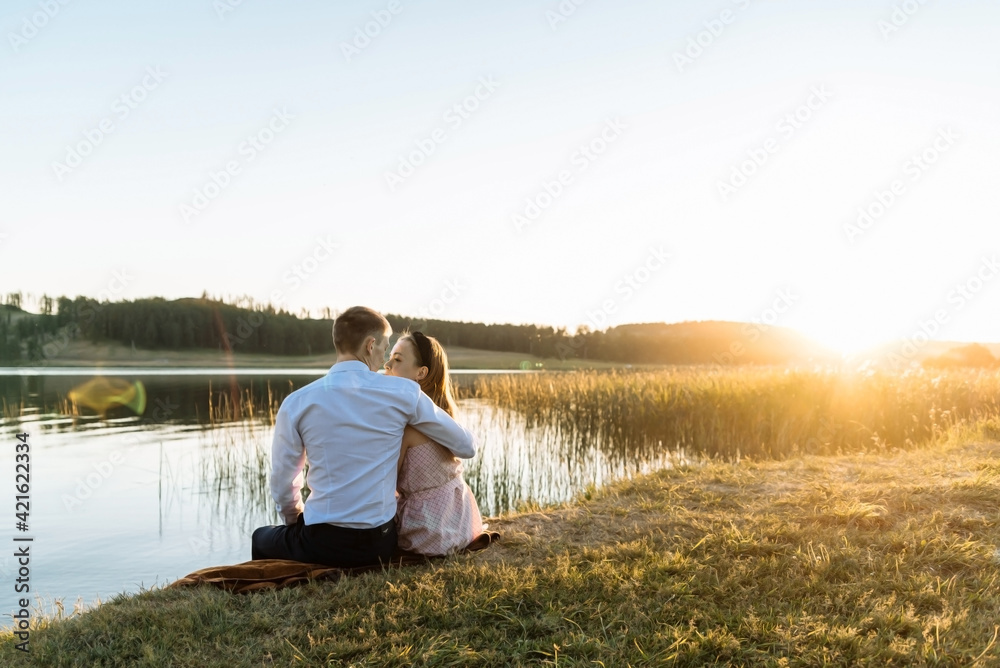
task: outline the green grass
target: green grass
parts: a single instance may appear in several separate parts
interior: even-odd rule
[[[59,350],[56,355],[46,360],[45,367],[103,366],[170,367],[182,366],[214,368],[232,366],[238,368],[327,368],[336,362],[336,353],[302,356],[257,354],[236,352],[228,354],[215,350],[198,349],[172,350],[150,350],[130,347],[116,342],[97,344],[87,341],[75,340]],[[455,369],[520,369],[526,361],[529,368],[553,369],[557,370],[594,368],[603,369],[623,366],[616,363],[570,359],[543,358],[519,353],[490,351],[458,347],[446,347],[451,367]]]
[[[45,622],[33,632],[31,661],[15,651],[9,634],[0,638],[0,665],[131,666],[466,666],[549,665],[572,666],[860,666],[986,666],[1000,663],[997,632],[1000,603],[1000,446],[994,424],[954,430],[924,448],[731,463],[716,460],[697,467],[664,471],[587,494],[573,504],[491,520],[503,542],[478,555],[455,557],[438,563],[275,592],[236,597],[213,589],[160,590],[119,597],[83,614]]]

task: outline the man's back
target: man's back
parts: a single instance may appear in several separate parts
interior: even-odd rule
[[[300,495],[302,480],[299,474],[307,457],[309,464],[308,482],[311,491],[304,509],[304,524],[327,523],[343,527],[366,528],[379,526],[392,519],[396,510],[395,494],[396,466],[405,425],[411,424],[461,457],[472,457],[475,453],[474,437],[430,401],[413,381],[373,373],[361,362],[345,361],[334,365],[326,376],[290,394],[279,409],[272,448],[272,494],[287,523],[293,521],[302,507]]]

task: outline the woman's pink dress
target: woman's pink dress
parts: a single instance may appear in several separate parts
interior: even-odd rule
[[[459,460],[443,447],[432,441],[410,447],[407,451],[398,477],[397,488],[400,494],[397,511],[398,527],[398,547],[404,550],[430,556],[450,554],[464,548],[483,532],[482,518],[472,491],[462,477],[462,466]]]

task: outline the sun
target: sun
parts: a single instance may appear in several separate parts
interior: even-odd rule
[[[830,321],[825,319],[814,323],[801,322],[790,326],[818,344],[846,358],[865,354],[890,344],[897,338],[883,328],[872,326],[863,326],[842,321]]]

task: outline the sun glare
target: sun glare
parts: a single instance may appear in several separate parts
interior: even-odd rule
[[[886,333],[872,328],[858,327],[827,327],[823,322],[810,327],[804,324],[797,324],[791,326],[810,339],[834,352],[847,357],[854,356],[868,352],[893,342],[896,338]]]

